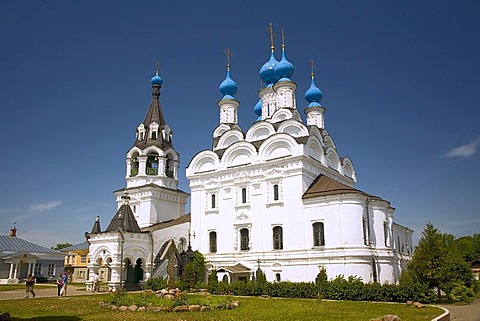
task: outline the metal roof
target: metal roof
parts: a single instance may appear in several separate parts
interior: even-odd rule
[[[89,250],[89,243],[87,242],[83,242],[67,247],[63,248],[59,251],[64,252],[79,250]]]
[[[64,254],[60,252],[34,243],[15,236],[0,235],[0,251],[3,255],[17,253],[21,252],[38,253],[47,253]]]

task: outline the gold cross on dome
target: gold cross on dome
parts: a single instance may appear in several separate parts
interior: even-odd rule
[[[314,68],[315,64],[314,59],[310,59],[310,62],[309,60],[311,67],[311,74],[313,80],[314,77]]]
[[[160,68],[160,64],[159,61],[157,61],[155,62],[156,72],[157,76]]]
[[[227,48],[224,52],[227,58],[227,66],[228,70],[230,66],[230,61],[231,57],[233,57],[229,48]]]
[[[273,26],[271,21],[267,30],[269,32],[270,36],[271,48],[273,52],[274,49],[274,39],[275,35],[273,31]]]

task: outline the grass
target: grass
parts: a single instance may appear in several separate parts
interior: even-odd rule
[[[21,290],[25,290],[26,286],[24,283],[19,283],[17,284],[12,284],[0,285],[0,292],[6,291]],[[34,290],[35,289],[40,289],[51,288],[52,286],[56,286],[56,283],[55,285],[51,284],[50,285],[46,284],[35,284]]]
[[[194,320],[243,320],[247,321],[268,320],[280,321],[285,320],[320,320],[325,321],[336,320],[368,320],[375,317],[380,317],[386,314],[396,314],[403,320],[417,321],[424,320],[430,320],[441,314],[443,310],[431,307],[420,309],[409,307],[404,304],[372,303],[345,301],[323,301],[308,299],[280,299],[274,298],[265,300],[255,297],[235,297],[240,303],[240,307],[233,310],[219,310],[208,312],[190,312],[186,313],[164,312],[125,312],[113,311],[107,308],[100,307],[99,302],[103,300],[104,296],[97,295],[93,296],[74,296],[70,297],[5,300],[0,301],[0,313],[9,312],[13,320],[38,320],[42,321],[53,320],[75,321],[80,320],[126,320],[131,321],[142,320],[183,320],[187,321]]]

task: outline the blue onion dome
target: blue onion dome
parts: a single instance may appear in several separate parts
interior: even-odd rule
[[[275,74],[274,70],[275,68],[278,63],[274,56],[274,52],[272,49],[270,59],[262,66],[259,73],[261,78],[264,83],[268,85],[272,85],[274,83],[279,79]]]
[[[254,112],[258,117],[256,121],[258,121],[262,119],[262,103],[261,98],[256,104],[254,108]]]
[[[314,106],[320,106],[320,103],[319,103],[322,99],[323,98],[323,94],[321,90],[315,85],[313,73],[312,75],[312,79],[311,84],[309,88],[306,92],[304,96],[307,102],[309,102],[309,107]]]
[[[275,67],[274,70],[275,75],[281,79],[278,81],[290,81],[290,77],[292,77],[294,73],[294,67],[292,63],[291,63],[286,59],[285,52],[284,48],[282,48],[282,58]]]
[[[236,94],[238,89],[237,85],[230,76],[230,71],[228,66],[227,69],[227,74],[225,80],[221,83],[219,87],[219,91],[224,95],[224,98],[233,99],[235,98],[232,96]]]
[[[163,82],[163,80],[159,77],[158,73],[158,69],[155,76],[151,78],[151,82],[152,86],[156,85],[161,86]]]

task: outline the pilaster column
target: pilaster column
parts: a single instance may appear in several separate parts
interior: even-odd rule
[[[166,177],[164,176],[166,176],[165,172],[167,157],[163,156],[159,156],[158,159],[158,176]]]
[[[137,175],[146,175],[146,166],[147,156],[138,156],[139,164],[139,174]]]
[[[14,263],[12,263],[14,262],[10,263],[9,278],[10,279],[14,278],[13,277],[13,274],[12,276],[14,269],[13,270]]]
[[[130,177],[131,175],[131,159],[129,158],[127,158],[126,163],[126,177]]]

